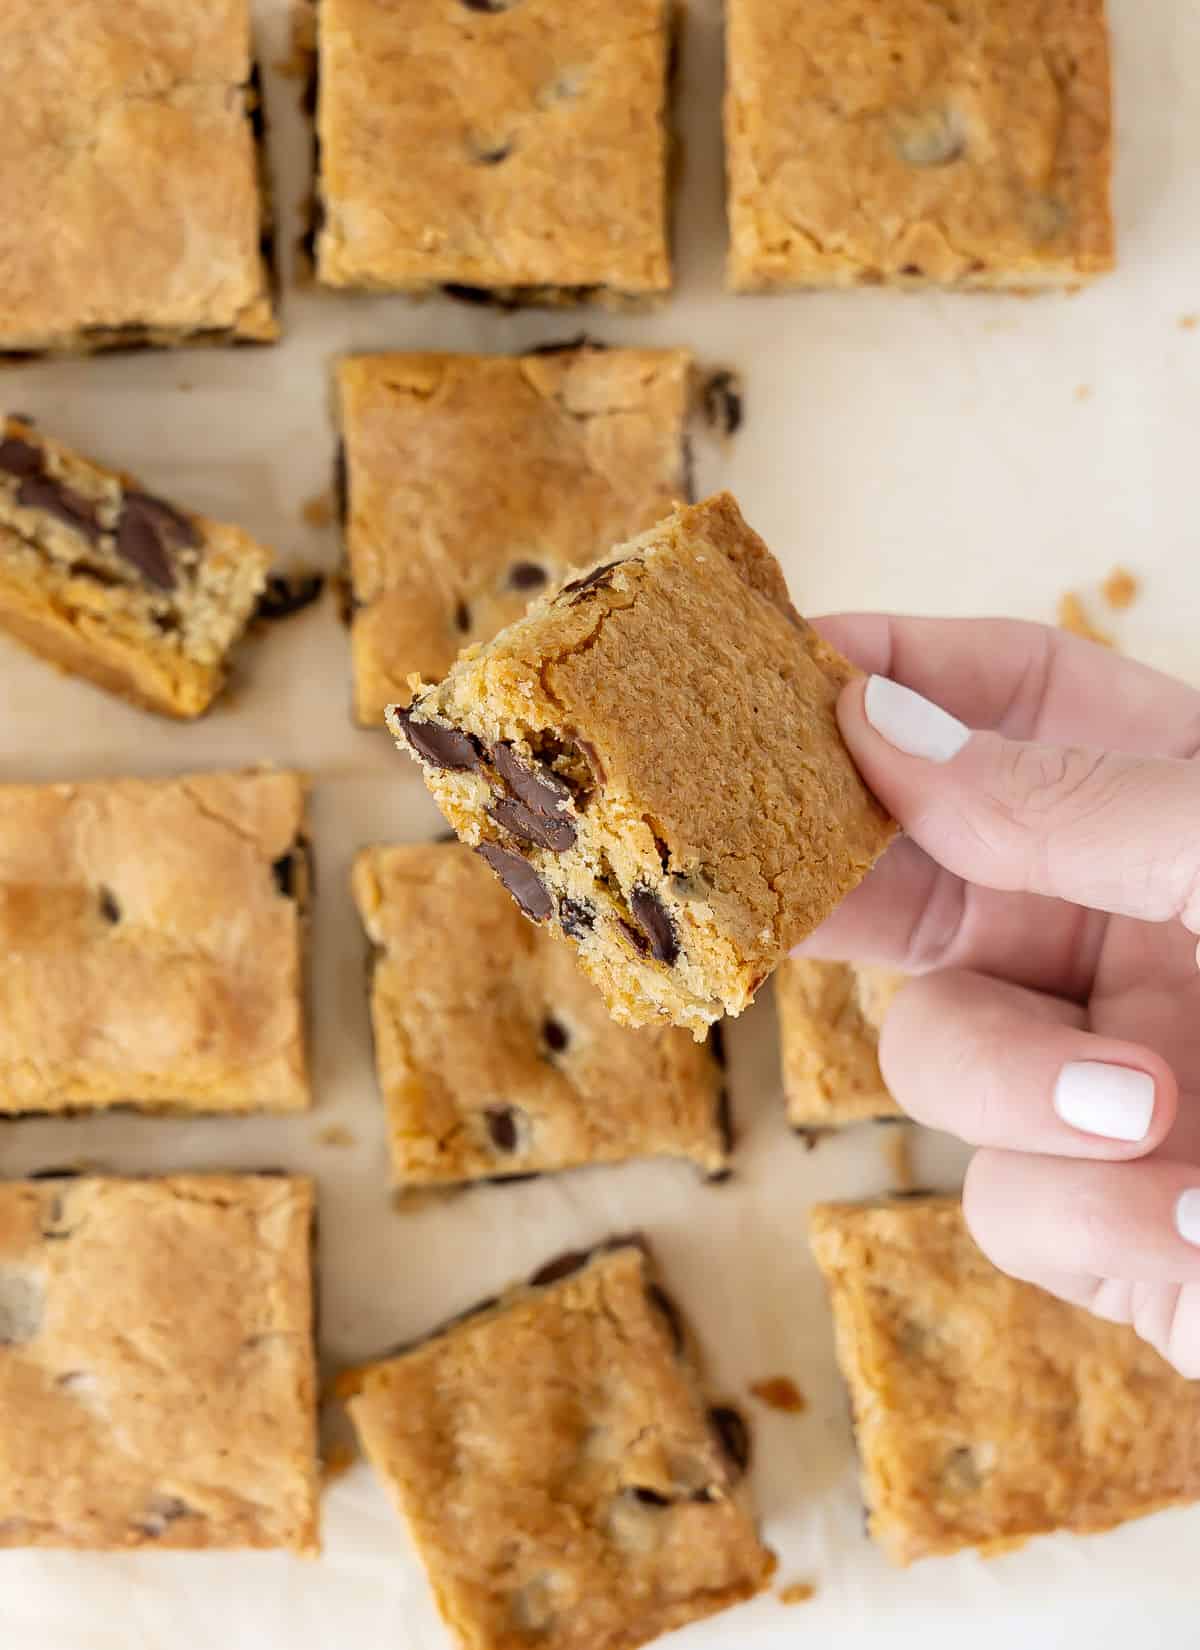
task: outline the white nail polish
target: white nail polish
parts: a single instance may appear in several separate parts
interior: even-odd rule
[[[1085,1133],[1122,1142],[1136,1142],[1145,1138],[1152,1122],[1155,1096],[1154,1080],[1149,1074],[1126,1067],[1093,1061],[1077,1061],[1064,1064],[1055,1085],[1053,1100],[1055,1112],[1068,1125]]]
[[[1190,1189],[1183,1192],[1177,1201],[1175,1215],[1177,1228],[1181,1236],[1190,1243],[1200,1246],[1200,1189]]]
[[[970,736],[970,730],[959,720],[929,700],[889,678],[872,675],[868,680],[865,692],[865,711],[868,722],[883,739],[905,754],[940,763],[948,762],[962,749]]]

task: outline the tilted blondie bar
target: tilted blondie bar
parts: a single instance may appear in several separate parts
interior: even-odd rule
[[[836,1128],[870,1119],[899,1117],[903,1114],[887,1088],[878,1063],[879,1031],[894,995],[905,982],[906,976],[879,967],[796,958],[785,959],[774,977],[788,1121],[802,1131]]]
[[[915,0],[874,0],[867,28],[860,0],[728,0],[726,120],[732,286],[741,291],[870,283],[1016,289],[1080,284],[1113,266],[1113,233],[1109,194],[1112,124],[1108,43],[1103,0],[956,0],[954,6]]]
[[[0,628],[39,656],[151,710],[183,719],[206,711],[224,682],[232,649],[242,634],[267,583],[271,553],[238,528],[187,512],[146,491],[136,479],[85,460],[21,421],[9,417],[0,428]]]
[[[614,1025],[597,991],[579,972],[570,945],[528,923],[485,865],[461,843],[440,843],[366,849],[354,863],[354,896],[375,952],[370,980],[377,1074],[387,1107],[393,1173],[398,1186],[415,1187],[519,1176],[652,1154],[688,1157],[712,1177],[726,1172],[730,1144],[727,1096],[718,1059],[677,1027],[635,1030]]]
[[[874,1204],[818,1206],[811,1214],[811,1243],[831,1290],[839,1360],[850,1388],[871,1533],[892,1560],[902,1564],[969,1546],[1000,1550],[1054,1529],[1091,1533],[1168,1506],[1200,1500],[1200,1383],[1183,1380],[1130,1328],[1106,1322],[994,1269],[969,1238],[957,1199],[930,1197]]]
[[[293,1111],[309,1102],[304,1042],[302,960],[308,880],[304,782],[292,773],[215,773],[168,780],[129,779],[0,789],[0,1115],[129,1104],[200,1112]]]
[[[249,0],[85,0],[48,6],[41,0],[6,0],[0,11],[0,69],[6,89],[4,142],[0,147],[0,271],[0,352],[90,351],[127,346],[269,341],[276,336],[269,264],[271,223],[262,163],[263,112],[252,60]]]
[[[723,1014],[739,1014],[781,958],[860,882],[892,836],[895,826],[863,784],[838,731],[834,703],[853,670],[792,609],[780,567],[726,494],[678,513],[538,604],[484,648],[468,650],[441,683],[388,713],[396,738],[423,764],[426,782],[450,824],[487,861],[534,922],[557,921],[618,1020],[635,1026],[669,1019],[700,1034]]]
[[[676,1311],[653,1278],[645,1253],[629,1241],[599,1251],[562,1257],[517,1289],[398,1356],[356,1372],[348,1408],[367,1454],[408,1524],[445,1620],[468,1650],[505,1650],[534,1641],[550,1650],[632,1650],[657,1636],[748,1598],[767,1585],[775,1560],[760,1543],[738,1482],[748,1457],[748,1433],[737,1411],[707,1408]]]
[[[309,1555],[318,1549],[318,1477],[311,1257],[314,1190],[305,1179],[248,1175],[190,1175],[157,1180],[52,1178],[0,1184],[0,1548],[289,1548]]]
[[[360,356],[339,363],[338,379],[347,489],[346,545],[351,586],[355,714],[361,725],[382,725],[388,703],[408,703],[410,674],[433,680],[446,673],[461,647],[489,639],[524,612],[531,599],[622,540],[651,527],[687,492],[685,425],[689,398],[690,356],[678,350],[608,350],[584,343],[518,357],[423,354]]]
[[[432,9],[426,0],[319,0],[318,27],[316,266],[319,280],[333,286],[427,292],[442,286],[455,296],[560,305],[594,297],[644,300],[669,290],[667,104],[673,18],[671,0],[575,0],[567,7],[558,0],[447,0]]]

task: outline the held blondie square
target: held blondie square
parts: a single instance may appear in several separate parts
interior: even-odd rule
[[[865,876],[894,835],[895,825],[859,777],[837,727],[835,703],[854,668],[819,638],[791,605],[780,567],[728,494],[678,512],[539,602],[486,646],[467,650],[439,686],[420,688],[409,708],[392,707],[388,721],[399,742],[423,765],[426,782],[452,827],[491,866],[532,921],[553,923],[576,943],[580,961],[619,1021],[637,1026],[669,1019],[701,1036],[715,1019],[742,1011],[780,960]]]

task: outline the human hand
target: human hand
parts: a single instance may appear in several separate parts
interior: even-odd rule
[[[1068,634],[1016,621],[954,621],[840,615],[818,623],[820,632],[873,676],[847,687],[838,706],[842,731],[864,777],[906,830],[874,872],[800,950],[804,955],[880,963],[921,976],[902,988],[884,1025],[879,1059],[891,1092],[912,1117],[977,1145],[964,1188],[964,1213],[975,1239],[998,1267],[1113,1321],[1130,1323],[1186,1376],[1200,1378],[1200,971],[1200,692]]]

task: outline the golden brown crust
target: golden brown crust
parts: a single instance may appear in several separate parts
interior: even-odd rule
[[[853,670],[794,613],[780,567],[727,494],[675,514],[646,535],[608,554],[612,560],[538,605],[486,647],[467,652],[438,687],[422,692],[409,717],[469,731],[484,754],[467,772],[427,764],[426,781],[450,823],[466,842],[521,855],[542,886],[541,915],[570,913],[581,964],[599,986],[614,1017],[633,1026],[671,1020],[700,1034],[723,1013],[739,1014],[774,967],[866,874],[896,829],[855,770],[836,723],[835,700]],[[559,845],[535,845],[515,835],[494,812],[503,786],[494,773],[495,748],[506,741],[525,767],[549,763],[571,794],[553,821]],[[408,749],[403,718],[394,727]]]
[[[287,1547],[306,1554],[318,1550],[318,1486],[310,1233],[314,1203],[311,1182],[299,1178],[213,1175],[150,1180],[62,1179],[0,1185],[0,1547],[169,1548]]]
[[[259,341],[276,337],[267,269],[260,248],[263,217],[252,109],[249,0],[215,0],[181,6],[178,0],[74,0],[70,6],[46,7],[41,0],[6,0],[0,11],[0,61],[6,90],[4,142],[0,147],[0,270],[0,350],[84,350],[112,342],[186,343],[198,332]]]
[[[0,1110],[0,1114],[103,1107],[120,1103],[208,1112],[305,1109],[309,1101],[302,1006],[304,783],[296,774],[214,773],[167,781],[123,780],[0,788]]]
[[[726,120],[732,250],[729,279],[737,291],[793,286],[845,286],[869,282],[1011,288],[1080,284],[1114,263],[1109,184],[1112,145],[1109,52],[1103,0],[962,0],[950,7],[920,0],[875,0],[867,30],[857,0],[729,0]]]
[[[654,1155],[687,1156],[712,1175],[727,1165],[720,1067],[709,1052],[676,1027],[637,1031],[614,1025],[598,993],[579,971],[569,945],[527,922],[482,861],[457,842],[365,850],[354,863],[354,895],[376,953],[371,986],[377,1072],[387,1108],[394,1177],[401,1186],[448,1184]]]
[[[883,1078],[878,1061],[878,1036],[890,1002],[906,978],[892,971],[860,965],[793,958],[785,959],[774,977],[788,1120],[796,1128],[835,1128],[865,1120],[902,1115]]]
[[[318,278],[330,285],[423,291],[444,282],[556,302],[574,289],[600,288],[636,297],[666,292],[671,282],[666,219],[668,164],[666,108],[671,9],[668,0],[627,0],[619,8],[600,0],[524,0],[520,6],[457,4],[430,7],[426,0],[322,0],[318,11],[320,195],[324,224],[317,237]]]
[[[147,709],[186,719],[204,713],[224,683],[232,650],[246,628],[266,583],[272,553],[239,528],[178,509],[149,495],[137,479],[87,460],[16,418],[0,423],[0,627],[37,655]],[[135,517],[135,561],[120,548],[131,511]],[[83,511],[83,522],[71,519],[71,510]]]
[[[429,1573],[441,1614],[465,1645],[516,1650],[535,1639],[549,1650],[632,1650],[662,1633],[746,1599],[766,1586],[774,1564],[735,1488],[737,1473],[707,1415],[694,1371],[674,1343],[671,1323],[648,1291],[647,1262],[639,1249],[626,1245],[602,1254],[550,1287],[519,1289],[494,1308],[401,1356],[363,1371],[349,1409],[367,1454],[400,1508]]]
[[[448,669],[462,646],[486,641],[522,614],[531,599],[614,544],[651,527],[684,492],[684,425],[688,401],[690,356],[677,350],[606,350],[584,347],[518,357],[423,354],[350,357],[339,364],[338,377],[348,482],[347,550],[355,609],[352,627],[356,718],[364,725],[381,725],[388,703],[408,703],[410,673],[434,680]]]
[[[840,1363],[850,1388],[872,1535],[898,1564],[972,1545],[994,1552],[1053,1529],[1099,1531],[1160,1508],[1200,1499],[1200,1383],[1185,1381],[1129,1328],[1105,1322],[995,1270],[968,1235],[957,1198],[927,1198],[864,1205],[830,1204],[813,1209],[809,1227],[814,1253],[830,1285]]]

